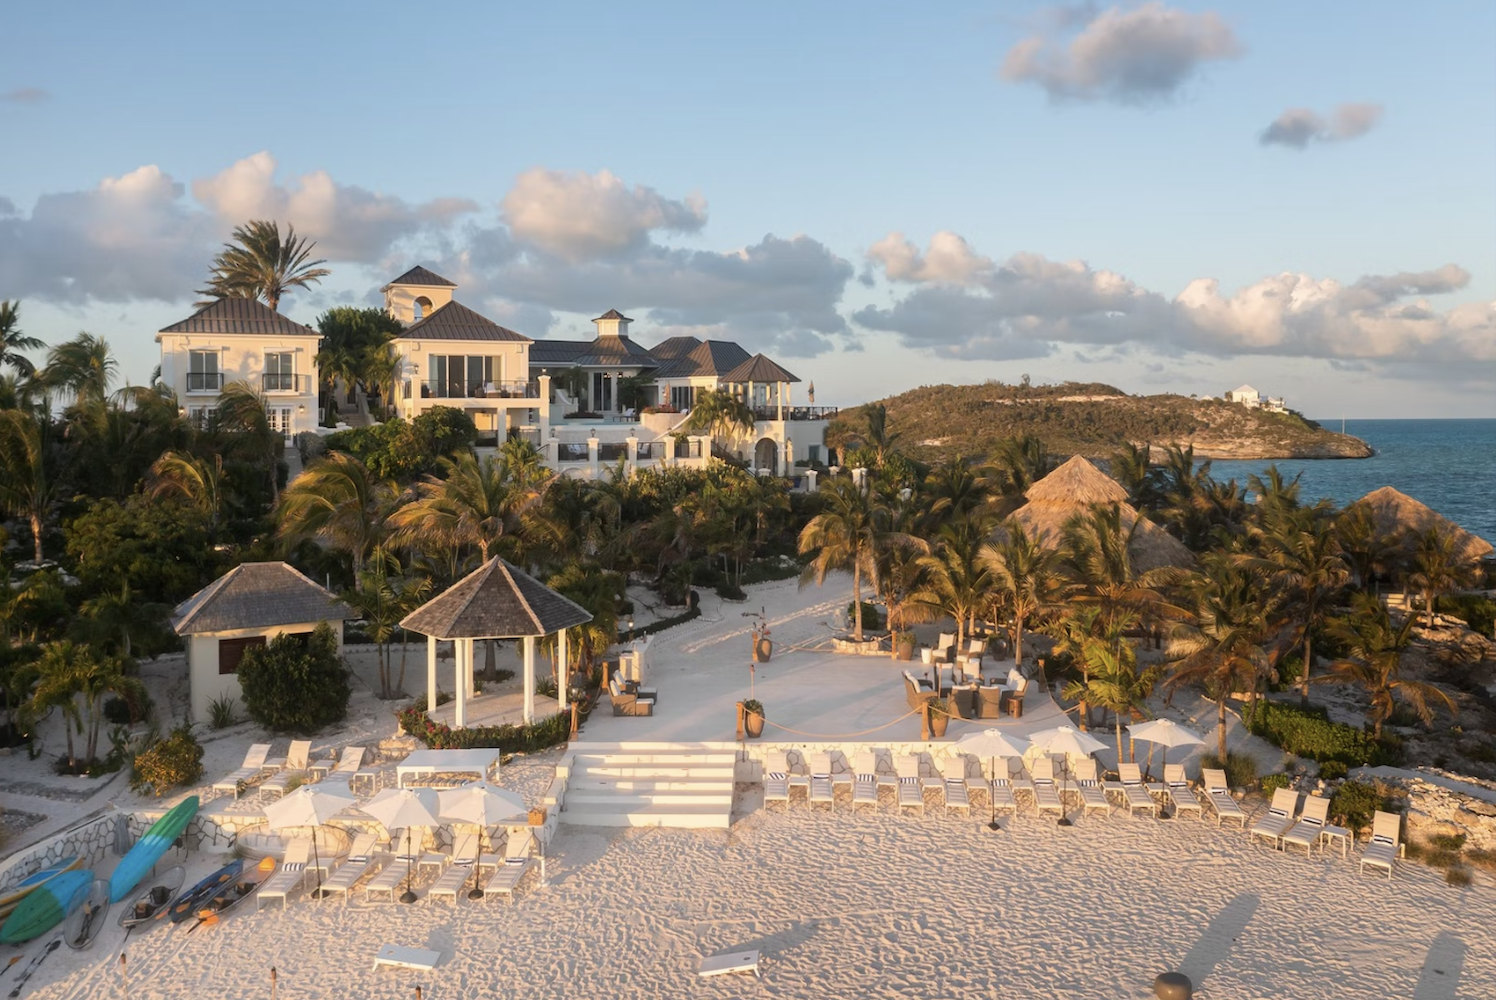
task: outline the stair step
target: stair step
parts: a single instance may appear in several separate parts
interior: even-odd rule
[[[696,806],[681,804],[661,804],[641,807],[624,812],[602,806],[597,806],[575,810],[564,810],[561,815],[561,822],[573,825],[619,827],[631,827],[712,828],[725,829],[730,826],[731,816],[730,808],[719,805]]]
[[[711,767],[674,768],[625,766],[613,767],[590,766],[572,769],[572,778],[586,778],[591,777],[603,780],[636,779],[641,780],[711,780],[733,783],[735,775],[735,768]]]
[[[571,755],[578,767],[622,767],[627,766],[642,767],[647,766],[676,768],[700,766],[731,767],[737,763],[736,756],[719,754],[634,754],[600,755],[576,753]]]
[[[730,809],[733,799],[730,790],[715,794],[695,792],[641,792],[635,793],[568,791],[563,811],[586,807],[609,808],[619,811],[632,810],[665,803],[688,805],[714,805]]]
[[[626,792],[653,791],[680,791],[733,792],[734,784],[731,779],[709,778],[673,775],[642,777],[618,777],[587,774],[572,778],[568,784],[569,790],[611,791]]]

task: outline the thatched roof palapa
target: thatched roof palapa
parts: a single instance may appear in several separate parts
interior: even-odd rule
[[[1046,548],[1056,548],[1061,544],[1066,523],[1076,516],[1087,514],[1094,504],[1118,505],[1123,530],[1129,530],[1137,523],[1130,547],[1130,555],[1135,569],[1140,572],[1166,567],[1185,567],[1195,562],[1193,553],[1165,530],[1144,518],[1129,504],[1126,490],[1083,457],[1074,456],[1030,488],[1025,495],[1029,502],[1012,515],[1030,532],[1041,537]]]
[[[1471,533],[1414,498],[1389,486],[1372,491],[1346,508],[1362,507],[1369,510],[1379,532],[1388,536],[1409,530],[1422,533],[1433,527],[1452,533],[1456,541],[1456,551],[1464,560],[1474,563],[1496,551],[1491,543]]]
[[[356,617],[356,613],[329,591],[284,562],[252,562],[240,564],[182,603],[174,610],[171,621],[176,634],[186,635],[303,624],[322,621],[339,622]]]
[[[439,639],[486,639],[549,635],[562,629],[592,621],[590,612],[498,557],[494,557],[440,595],[415,610],[401,622],[402,628]]]

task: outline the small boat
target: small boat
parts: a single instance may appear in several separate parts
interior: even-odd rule
[[[169,810],[147,829],[140,839],[121,860],[111,875],[111,902],[118,902],[126,898],[135,887],[152,869],[160,858],[182,834],[199,809],[199,798],[194,795],[187,798]]]
[[[181,866],[176,866],[148,881],[149,887],[135,897],[131,904],[123,908],[118,919],[119,926],[129,928],[152,922],[156,916],[166,910],[185,880],[185,869]]]
[[[0,918],[8,916],[29,893],[61,874],[80,868],[82,861],[81,856],[67,858],[39,871],[24,879],[10,890],[0,895]]]
[[[243,864],[242,860],[235,859],[202,880],[177,898],[170,907],[157,913],[157,919],[169,915],[171,923],[179,923],[195,916],[197,910],[206,899],[220,891],[240,875]]]
[[[253,895],[274,871],[279,863],[273,858],[266,857],[254,868],[242,873],[239,878],[205,900],[198,910],[199,923],[193,929],[207,922],[215,922],[224,914]]]
[[[79,895],[80,889],[85,889],[95,880],[92,870],[73,870],[61,874],[41,885],[24,898],[0,928],[0,943],[15,944],[31,940],[49,931],[64,919],[76,901],[80,905],[84,897]]]
[[[106,880],[96,879],[89,885],[78,890],[63,924],[63,940],[68,947],[78,951],[89,947],[105,923],[109,905],[110,885]]]

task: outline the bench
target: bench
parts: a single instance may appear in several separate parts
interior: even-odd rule
[[[701,962],[698,973],[703,978],[742,972],[752,972],[756,977],[761,978],[759,968],[760,952],[756,949],[722,953],[704,958]]]

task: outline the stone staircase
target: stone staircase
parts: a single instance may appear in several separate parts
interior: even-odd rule
[[[559,766],[557,776],[566,783],[559,818],[562,823],[595,826],[654,826],[684,828],[729,828],[732,810],[736,752],[687,743],[575,743]]]

